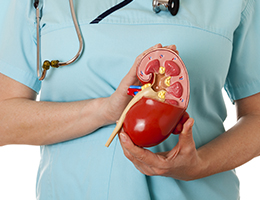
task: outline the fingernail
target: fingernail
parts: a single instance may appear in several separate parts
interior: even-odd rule
[[[194,121],[195,120],[191,119],[187,121],[187,125],[191,128],[193,126],[194,122]]]
[[[123,143],[125,143],[127,141],[127,137],[124,133],[120,133],[120,138]]]

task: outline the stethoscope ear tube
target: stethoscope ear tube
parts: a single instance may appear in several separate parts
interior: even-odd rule
[[[38,5],[39,7],[39,0],[35,0],[34,5],[34,6],[36,10],[36,16],[37,26],[36,24],[37,28],[36,26],[37,36],[37,75],[39,78],[40,74],[40,38],[39,34],[40,36],[39,30],[40,32],[39,28],[40,30],[40,11]]]
[[[83,38],[78,24],[76,16],[74,7],[73,2],[73,0],[69,0],[71,13],[75,29],[78,37],[79,45],[79,49],[76,55],[70,60],[66,62],[58,64],[61,66],[66,65],[68,65],[76,61],[81,55],[82,54],[84,45],[83,44]]]

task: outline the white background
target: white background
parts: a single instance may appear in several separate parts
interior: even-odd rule
[[[40,158],[40,154],[39,147],[29,146],[10,145],[8,146],[0,147],[0,200],[35,200],[35,189],[37,170]],[[242,166],[237,169],[237,173],[241,183],[241,200],[260,200],[260,189],[259,187],[260,173],[258,169],[260,168],[260,157],[254,159],[248,163]],[[228,113],[228,117],[225,123],[227,129],[231,127],[236,121],[235,109],[227,97],[225,93],[224,94],[225,100],[227,104]]]

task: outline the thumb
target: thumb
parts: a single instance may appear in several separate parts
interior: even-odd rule
[[[194,145],[194,142],[192,134],[192,128],[194,123],[194,119],[192,118],[190,118],[184,123],[183,128],[179,136],[179,142],[181,146],[181,147],[186,146]]]
[[[195,147],[195,143],[193,139],[192,132],[192,127],[194,123],[194,119],[193,118],[189,118],[183,125],[183,128],[180,134],[179,135],[179,141],[177,144],[171,151],[167,152],[166,158],[167,157],[171,159],[174,159],[180,152],[184,152],[188,153],[193,151]]]

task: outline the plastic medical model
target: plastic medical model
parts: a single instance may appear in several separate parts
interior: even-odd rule
[[[187,108],[189,100],[189,80],[186,68],[183,62],[177,53],[171,50],[163,48],[159,48],[151,51],[145,55],[143,57],[137,67],[137,76],[143,86],[131,86],[128,90],[128,94],[134,97],[129,103],[123,112],[115,128],[107,142],[106,145],[108,147],[116,135],[120,131],[122,127],[136,145],[142,147],[149,147],[154,146],[162,142],[171,134]]]

